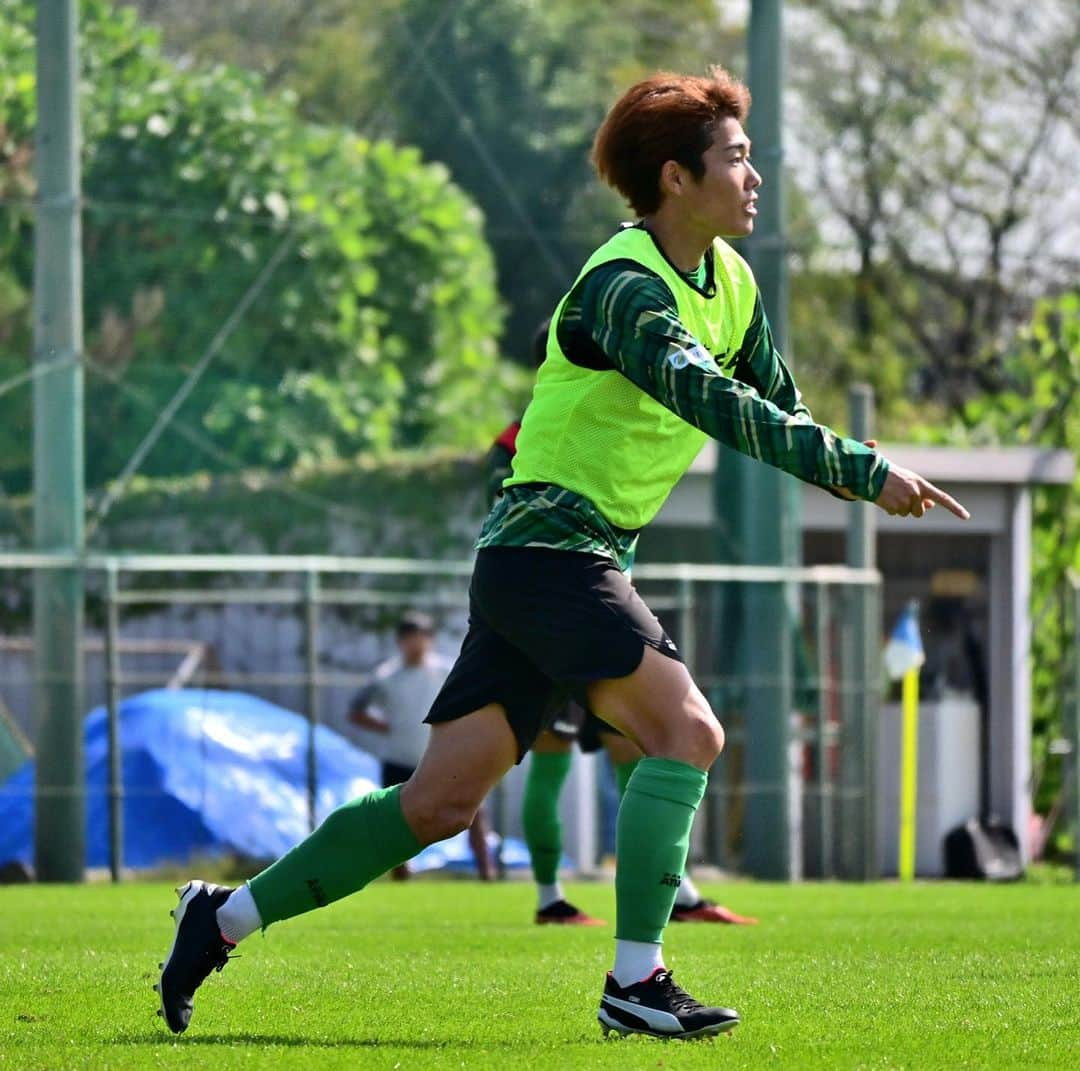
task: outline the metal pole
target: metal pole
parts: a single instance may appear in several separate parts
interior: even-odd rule
[[[744,834],[744,866],[755,877],[788,880],[797,872],[791,815],[789,752],[794,701],[792,635],[797,593],[793,585],[768,585],[744,588],[737,665],[747,683],[745,698],[747,798]],[[764,179],[754,235],[746,242],[746,254],[752,264],[777,346],[782,349],[786,342],[787,299],[782,121],[784,54],[781,0],[752,0],[749,30],[749,85],[753,98],[748,131],[753,141],[755,164]],[[720,468],[729,467],[731,475],[720,478],[736,492],[728,497],[728,511],[734,510],[738,560],[748,564],[796,564],[800,558],[796,480],[779,471],[739,455],[734,462],[727,451],[721,453]],[[718,511],[724,509],[718,488]]]
[[[307,786],[309,830],[314,831],[317,821],[318,764],[317,759],[316,730],[319,720],[318,702],[319,698],[318,683],[319,665],[318,652],[319,604],[319,573],[309,569],[305,574],[304,606],[305,618],[305,667],[306,704],[308,724],[307,757]]]
[[[500,781],[491,792],[490,796],[494,831],[497,835],[498,841],[494,859],[497,877],[501,881],[506,880],[508,873],[504,852],[504,844],[506,836],[508,807],[504,782]]]
[[[865,584],[847,590],[845,604],[850,608],[844,655],[851,655],[845,667],[842,752],[845,756],[845,788],[852,788],[850,780],[857,780],[862,790],[862,808],[848,807],[848,824],[857,827],[844,839],[857,845],[857,858],[850,860],[853,871],[849,876],[870,880],[878,875],[878,814],[877,785],[878,715],[880,684],[878,665],[881,627],[878,593]],[[846,538],[846,565],[857,568],[874,568],[876,564],[876,506],[860,502],[849,505]],[[874,393],[869,385],[853,385],[849,393],[849,419],[852,437],[860,441],[873,439]]]
[[[1070,818],[1072,827],[1074,866],[1074,879],[1080,883],[1080,579],[1072,579],[1072,593],[1073,658],[1071,687],[1072,691],[1071,702],[1067,705],[1066,715],[1071,721],[1071,730],[1069,734],[1071,774]]]
[[[687,576],[680,576],[677,582],[677,592],[675,600],[677,619],[677,644],[685,665],[692,676],[696,675],[697,651],[697,641],[695,621],[695,593],[693,580]],[[711,778],[704,803],[704,821],[698,819],[691,832],[690,852],[687,863],[705,857],[715,864],[717,860],[715,853],[710,850],[711,827],[714,809],[711,800]]]
[[[830,674],[829,669],[829,631],[831,614],[828,585],[819,583],[816,588],[815,611],[815,627],[817,643],[817,680],[818,690],[816,746],[815,760],[819,814],[820,860],[820,876],[827,879],[833,877],[833,812],[834,800],[829,772],[829,746],[830,736],[828,710]]]
[[[678,644],[684,663],[692,676],[696,666],[696,641],[694,617],[695,601],[692,579],[682,576],[678,582],[678,617],[679,625]]]
[[[37,11],[37,120],[35,166],[37,186],[34,282],[34,360],[39,366],[49,362],[53,368],[33,380],[34,547],[38,550],[81,554],[84,548],[84,509],[81,231],[76,0],[39,0]],[[80,566],[37,570],[34,585],[34,704],[36,724],[35,864],[39,881],[82,881],[85,859],[85,812],[82,726],[84,681],[81,646],[83,627],[83,580]]]
[[[118,585],[116,564],[110,564],[106,570],[105,613],[105,676],[108,729],[110,861],[111,880],[115,883],[121,880],[123,864],[123,801],[124,797],[122,747],[119,713],[120,676],[118,652]]]

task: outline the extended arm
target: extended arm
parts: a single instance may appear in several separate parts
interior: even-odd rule
[[[711,354],[681,325],[674,298],[666,284],[647,270],[619,262],[593,272],[582,281],[580,328],[616,369],[661,404],[722,443],[824,488],[843,487],[859,498],[876,500],[886,481],[889,463],[873,450],[813,422],[774,346],[761,344],[761,329],[756,333],[757,346],[741,350],[733,363],[778,400],[771,401],[755,386],[722,371]]]

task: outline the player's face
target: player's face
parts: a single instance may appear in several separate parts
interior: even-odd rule
[[[428,633],[418,630],[409,632],[398,638],[398,645],[404,661],[408,664],[415,665],[424,661],[430,651],[433,644],[433,639]]]
[[[699,181],[691,177],[683,188],[682,206],[691,224],[709,234],[730,237],[746,236],[753,231],[756,212],[757,191],[763,181],[750,162],[750,142],[738,120],[727,118],[719,124],[712,144],[702,156],[705,172]]]

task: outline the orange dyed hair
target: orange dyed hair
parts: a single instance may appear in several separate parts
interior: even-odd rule
[[[625,197],[639,217],[650,215],[661,205],[660,168],[671,159],[686,167],[699,180],[704,174],[702,155],[712,143],[718,122],[731,117],[743,122],[750,107],[750,95],[746,86],[717,65],[703,77],[661,72],[630,87],[613,106],[597,132],[591,157],[599,177]]]

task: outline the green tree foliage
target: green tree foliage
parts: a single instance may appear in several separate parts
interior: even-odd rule
[[[620,3],[617,17],[606,0],[495,0],[463,0],[452,6],[425,0],[403,0],[385,24],[384,40],[375,61],[384,82],[403,69],[411,70],[386,105],[395,136],[447,164],[455,178],[483,204],[498,265],[500,285],[513,307],[511,342],[528,340],[534,325],[549,314],[590,250],[627,210],[599,189],[591,172],[589,153],[594,132],[618,90],[649,69],[674,63],[682,69],[701,70],[718,56],[705,51],[720,36],[713,4],[683,3],[676,14],[668,2]],[[453,12],[425,50],[433,22],[451,6]]]
[[[1080,459],[1080,293],[1073,291],[1038,302],[1031,320],[999,356],[1003,388],[971,400],[951,421],[914,429],[917,438],[963,446],[1024,445],[1063,450]],[[1049,756],[1049,743],[1060,735],[1073,629],[1068,604],[1068,574],[1080,572],[1080,471],[1070,486],[1037,486],[1033,491],[1032,526],[1032,601],[1033,762],[1037,771],[1043,771],[1035,803],[1038,809],[1046,811],[1061,788],[1061,763]]]
[[[981,397],[966,405],[962,418],[968,441],[977,444],[988,442],[1021,443],[1065,450],[1080,459],[1080,291],[1039,302],[1032,320],[1001,362],[1008,389]],[[1033,553],[1032,604],[1032,671],[1035,749],[1033,758],[1037,769],[1047,762],[1048,742],[1061,735],[1065,681],[1063,677],[1072,640],[1067,581],[1069,570],[1080,574],[1080,471],[1070,486],[1038,487],[1034,493],[1032,523]],[[1060,768],[1048,763],[1038,804],[1045,808],[1060,787]]]
[[[385,134],[448,166],[454,178],[483,208],[488,238],[496,254],[500,290],[510,310],[507,348],[523,358],[536,323],[548,316],[592,247],[610,233],[627,211],[593,179],[588,157],[594,132],[618,90],[657,66],[702,72],[711,61],[740,65],[742,29],[725,23],[712,0],[622,0],[615,6],[608,0],[375,0],[358,6],[337,0],[272,0],[225,5],[196,0],[178,6],[161,0],[137,0],[138,6],[161,24],[172,47],[195,55],[242,58],[246,52],[259,67],[296,91],[302,110],[320,121],[349,123],[366,135]]]
[[[32,148],[25,134],[32,122],[34,76],[32,62],[34,43],[31,29],[23,22],[0,23],[0,99],[6,104],[0,111],[0,350],[26,350],[29,344],[29,292],[17,272],[14,257],[23,239],[22,225],[26,214],[18,208],[33,194]],[[0,0],[0,18],[6,19],[10,0]]]
[[[1080,267],[1075,162],[1080,146],[1080,7],[1068,0],[1032,5],[1021,0],[895,0],[803,0],[792,17],[794,104],[792,160],[796,179],[816,201],[821,227],[839,235],[826,268],[854,276],[840,314],[852,327],[851,361],[902,363],[912,375],[911,392],[956,413],[979,392],[1000,390],[1006,384],[999,356],[1038,298],[1071,283]]]
[[[224,343],[141,468],[149,475],[248,465],[283,466],[394,448],[447,444],[483,446],[503,417],[506,381],[496,356],[501,314],[480,212],[451,182],[444,166],[423,164],[417,151],[359,138],[346,130],[302,122],[289,95],[266,95],[258,76],[225,66],[184,70],[162,56],[157,33],[138,25],[133,12],[99,0],[82,2],[85,306],[87,329],[87,471],[91,486],[116,475],[276,253],[281,263]],[[25,0],[5,0],[6,17],[0,24],[0,115],[4,190],[27,183],[34,119],[33,5]],[[24,300],[32,274],[32,214],[27,203],[6,212],[0,250],[0,307]],[[10,418],[0,422],[0,453],[9,486],[25,485],[29,448],[27,395],[0,397]],[[9,332],[0,355],[0,374],[27,367],[26,339]]]

